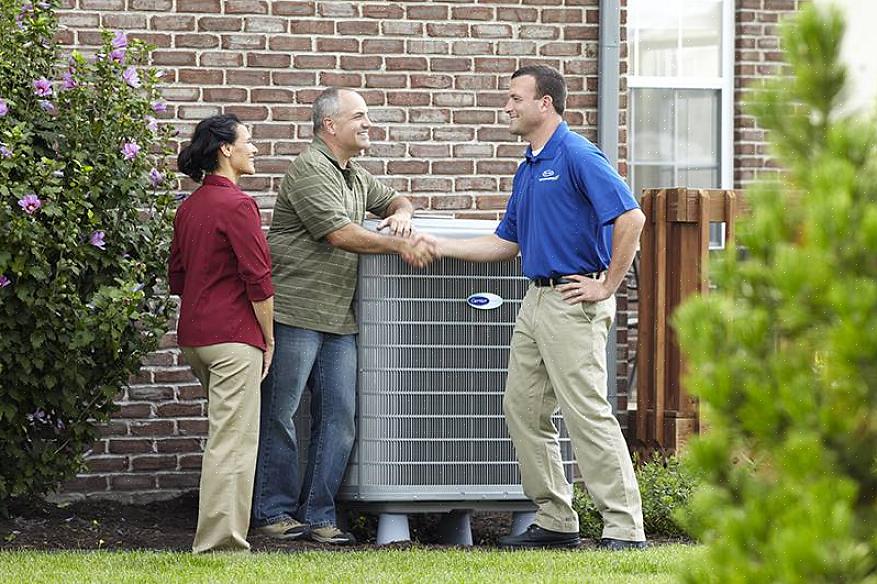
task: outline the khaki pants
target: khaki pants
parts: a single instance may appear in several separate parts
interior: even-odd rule
[[[193,552],[248,550],[250,546],[246,539],[249,525],[259,434],[260,386],[263,357],[261,349],[242,343],[224,343],[201,347],[181,347],[182,352],[208,394],[209,433],[202,463],[198,523],[193,548]]]
[[[578,517],[572,506],[571,488],[564,477],[557,430],[550,418],[559,406],[572,442],[583,480],[604,520],[603,537],[637,541],[644,540],[641,499],[628,450],[619,425],[606,398],[606,342],[615,311],[615,297],[597,303],[565,304],[560,293],[550,287],[536,287],[531,285],[522,303],[512,340],[508,377],[503,405],[509,432],[513,440],[520,465],[524,492],[538,507],[535,523],[545,529],[573,533],[579,529]]]

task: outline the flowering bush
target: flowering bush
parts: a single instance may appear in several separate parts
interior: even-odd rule
[[[113,407],[113,399],[132,372],[136,372],[145,353],[154,349],[167,324],[170,308],[168,295],[156,283],[165,266],[171,228],[171,203],[164,165],[173,128],[159,127],[153,114],[165,108],[156,89],[158,73],[144,66],[149,49],[121,33],[106,33],[99,53],[90,59],[76,52],[61,60],[53,39],[57,23],[51,4],[0,0],[0,206],[0,459],[0,509],[10,497],[44,493],[80,469],[82,456],[98,435],[95,423],[106,419]]]
[[[844,90],[845,69],[838,61],[844,24],[837,12],[821,12],[809,3],[783,37],[791,76],[773,81],[753,105],[786,171],[783,184],[765,184],[746,192],[753,212],[741,225],[740,239],[748,251],[745,259],[728,250],[714,275],[719,292],[687,302],[677,311],[679,338],[690,359],[689,388],[700,397],[709,430],[691,445],[691,459],[704,474],[702,487],[693,495],[686,526],[710,547],[688,570],[685,581],[695,583],[799,582],[804,583],[877,582],[877,120],[840,113],[837,103]]]

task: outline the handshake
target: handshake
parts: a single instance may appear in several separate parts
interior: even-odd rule
[[[402,247],[399,252],[400,257],[407,263],[416,268],[421,268],[425,267],[437,259],[441,258],[440,248],[438,239],[428,234],[417,232],[412,232],[403,242]]]
[[[411,223],[410,215],[400,214],[391,216],[380,222],[377,229],[381,231],[387,228],[387,235],[394,236],[395,244],[395,250],[405,262],[416,268],[423,268],[442,256],[440,248],[440,241],[435,237],[425,233],[415,232]]]

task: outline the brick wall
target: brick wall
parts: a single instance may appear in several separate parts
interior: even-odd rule
[[[736,189],[742,189],[761,178],[777,172],[777,165],[768,152],[765,132],[751,115],[744,113],[743,102],[750,98],[754,86],[763,78],[780,75],[783,61],[779,33],[779,23],[798,9],[807,0],[736,0],[735,84],[735,129],[734,184]]]
[[[257,198],[268,224],[279,181],[290,160],[311,140],[310,105],[323,86],[340,85],[359,90],[371,109],[373,148],[358,161],[379,179],[411,197],[420,209],[473,218],[498,218],[504,207],[524,144],[509,134],[502,108],[510,74],[523,64],[546,63],[563,71],[569,84],[567,120],[573,128],[596,141],[598,0],[565,0],[352,2],[227,0],[69,0],[61,14],[61,41],[86,53],[99,43],[99,28],[122,29],[157,46],[152,60],[167,73],[164,93],[171,107],[165,116],[187,137],[203,116],[232,111],[250,125],[259,153],[256,176],[243,178],[242,187]],[[169,333],[119,398],[120,409],[89,456],[89,471],[65,486],[65,492],[142,499],[196,487],[206,430],[204,393],[177,352],[174,335]]]

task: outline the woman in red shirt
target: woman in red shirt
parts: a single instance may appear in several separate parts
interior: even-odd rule
[[[178,169],[203,184],[182,203],[176,213],[169,269],[170,290],[181,297],[177,344],[208,394],[209,433],[202,463],[198,525],[192,551],[246,550],[258,443],[261,382],[273,357],[273,293],[270,257],[256,202],[237,187],[240,176],[254,173],[255,146],[250,142],[250,133],[234,114],[209,117],[198,124],[190,143],[178,156]]]

